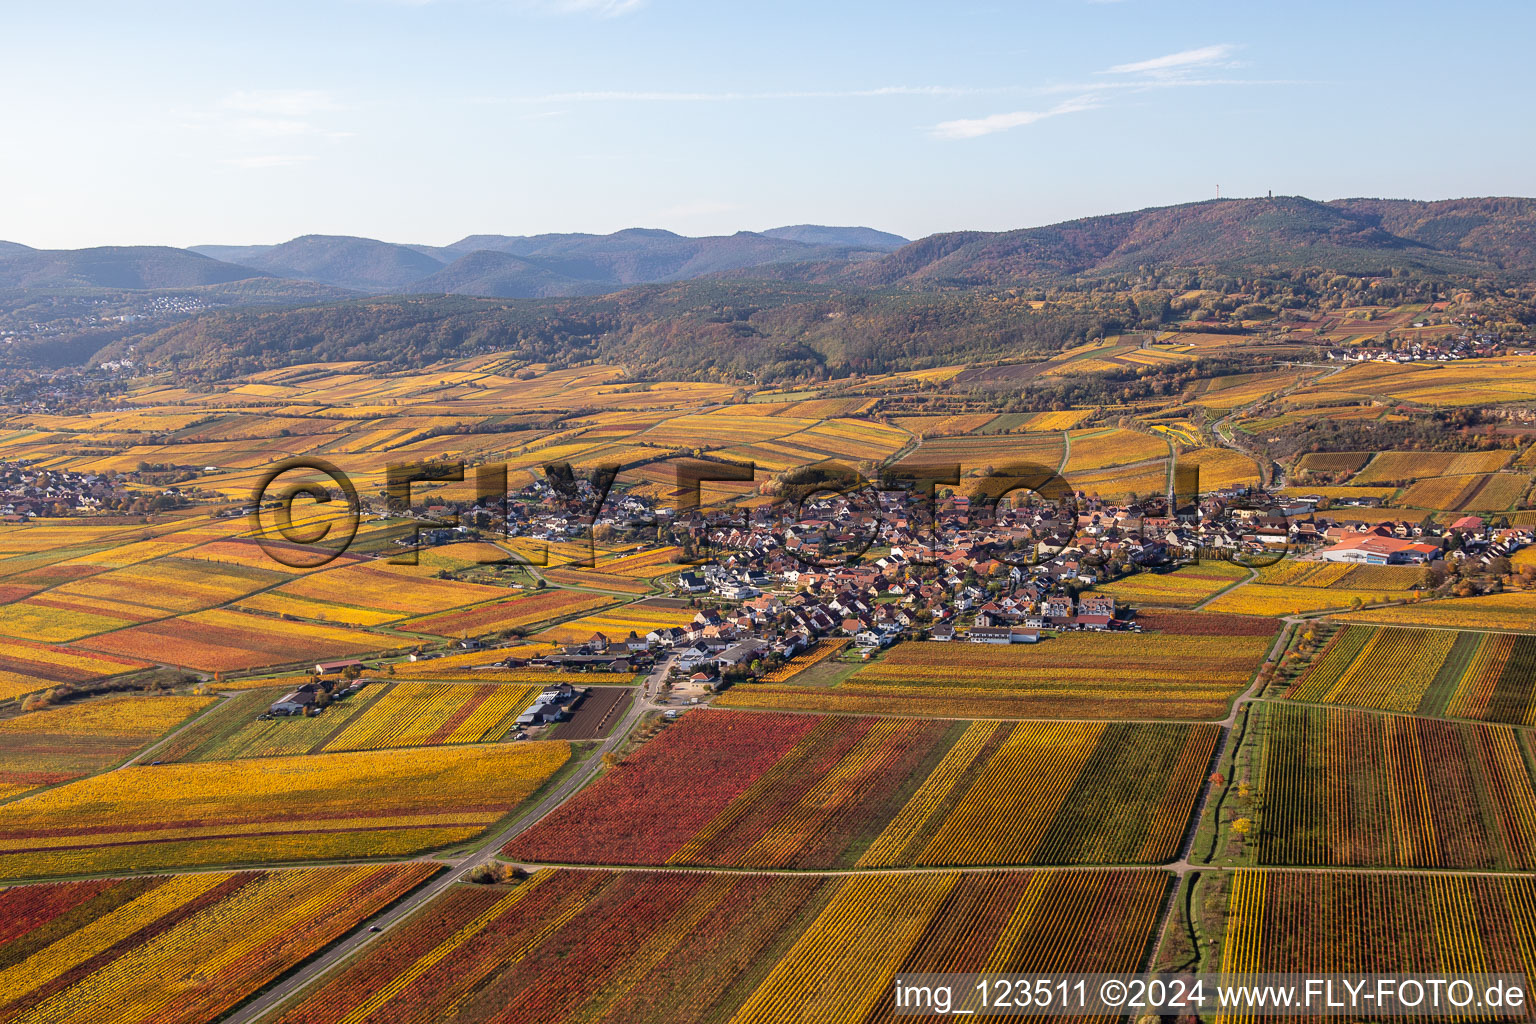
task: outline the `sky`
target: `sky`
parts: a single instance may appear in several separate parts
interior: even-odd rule
[[[0,64],[0,238],[51,249],[111,244],[271,244],[305,233],[350,234],[440,246],[472,233],[524,234],[657,227],[697,236],[801,223],[864,224],[911,237],[962,229],[1000,230],[1212,197],[1275,194],[1417,198],[1536,194],[1529,42],[1536,27],[1536,5],[1519,2],[1208,2],[1176,0],[1016,0],[1007,3],[803,0],[200,0],[2,1],[5,46]]]

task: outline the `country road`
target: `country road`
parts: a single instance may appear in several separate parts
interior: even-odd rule
[[[506,826],[480,840],[464,855],[454,858],[419,858],[447,866],[445,871],[383,913],[363,922],[343,939],[226,1018],[227,1024],[255,1024],[266,1021],[323,977],[400,926],[408,918],[451,887],[464,882],[475,869],[495,861],[501,848],[561,807],[602,772],[605,755],[621,747],[643,715],[669,707],[661,698],[661,688],[675,659],[668,658],[658,663],[639,685],[624,714],[608,736],[571,767],[553,787]],[[1221,729],[1210,759],[1210,767],[1197,792],[1175,860],[1160,865],[1074,865],[1072,870],[1123,870],[1128,867],[1173,873],[1175,880],[1163,912],[1165,919],[1181,881],[1193,872],[1233,870],[1226,866],[1192,864],[1193,847],[1212,799],[1211,773],[1227,754],[1239,716],[1250,703],[1262,699],[1263,680],[1257,674],[1216,724]],[[1285,482],[1281,468],[1239,440],[1232,430],[1233,420],[1265,401],[1273,401],[1315,378],[1308,378],[1230,412],[1209,426],[1218,443],[1256,459],[1268,484],[1282,487]],[[819,871],[668,866],[669,870],[797,876],[868,874],[868,870],[852,869]],[[1300,618],[1287,617],[1264,662],[1271,665],[1279,660]],[[531,869],[557,867],[596,871],[627,870],[621,865],[529,864],[522,865]],[[879,869],[878,873],[948,872],[955,868],[902,867]],[[1071,456],[1071,434],[1063,430],[1064,448],[1060,466],[1063,471]],[[1028,872],[1043,870],[1038,864],[984,869]],[[1152,955],[1161,944],[1164,921],[1159,921]],[[1258,577],[1251,569],[1248,578],[1232,585],[1237,587]],[[1337,870],[1305,867],[1289,869],[1300,871]],[[542,578],[536,568],[528,567],[534,578]],[[696,713],[711,714],[706,705]],[[922,447],[919,439],[911,449]]]
[[[500,849],[579,792],[604,767],[603,755],[616,749],[626,738],[640,717],[654,706],[648,697],[665,677],[671,661],[663,661],[647,677],[623,718],[617,723],[611,733],[551,790],[510,824],[480,841],[468,854],[458,860],[445,862],[450,868],[384,912],[364,922],[333,947],[225,1019],[225,1024],[252,1024],[270,1014],[337,965],[390,932],[414,912],[452,886],[461,882],[476,868],[494,861]],[[424,857],[428,862],[438,862],[436,858]]]

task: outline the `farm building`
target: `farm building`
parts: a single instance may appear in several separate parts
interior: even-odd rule
[[[307,710],[315,706],[318,698],[315,689],[311,686],[307,685],[284,696],[269,706],[268,714],[283,716],[301,715]]]

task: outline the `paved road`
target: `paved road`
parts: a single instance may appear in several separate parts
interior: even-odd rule
[[[267,1015],[354,953],[381,939],[415,911],[453,885],[463,881],[473,869],[492,862],[502,847],[538,822],[583,788],[603,768],[603,755],[619,747],[643,713],[653,707],[644,696],[664,679],[670,662],[663,662],[644,681],[642,694],[634,701],[606,740],[593,750],[554,788],[515,821],[479,842],[464,858],[446,861],[425,856],[422,861],[447,864],[448,870],[382,914],[363,923],[332,948],[228,1018],[225,1024],[251,1024]]]

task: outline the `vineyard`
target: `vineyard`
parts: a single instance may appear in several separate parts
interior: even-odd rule
[[[1536,632],[1536,592],[1515,591],[1343,613],[1340,617],[1346,621],[1398,625],[1418,625],[1480,630],[1504,630]]]
[[[85,370],[36,377],[38,388],[88,386],[65,412],[30,399],[0,424],[0,471],[116,473],[108,489],[193,502],[161,510],[36,508],[0,523],[0,1024],[188,1024],[248,1017],[266,1024],[480,1024],[495,1021],[709,1024],[895,1020],[890,981],[896,972],[1130,972],[1169,957],[1215,971],[1536,970],[1536,591],[1521,574],[1536,558],[1518,534],[1460,537],[1473,568],[1349,565],[1287,558],[1255,570],[1216,560],[1096,582],[1095,568],[1146,563],[1174,513],[1161,504],[1177,467],[1197,467],[1206,492],[1276,475],[1289,497],[1323,496],[1314,525],[1430,520],[1444,526],[1469,510],[1528,529],[1535,450],[1521,416],[1536,394],[1536,358],[1311,366],[1315,346],[1344,347],[1432,315],[1441,338],[1480,298],[1372,310],[1291,308],[1296,287],[1338,289],[1312,271],[1228,285],[1214,268],[1168,276],[1149,270],[1037,300],[1005,285],[982,304],[1057,317],[1130,287],[1154,289],[1155,309],[1199,314],[1209,332],[1153,330],[1103,337],[1085,317],[1055,341],[1026,322],[983,365],[860,373],[907,357],[861,347],[866,315],[837,316],[844,286],[808,285],[790,305],[719,303],[675,328],[758,345],[749,331],[800,333],[771,375],[700,366],[712,383],[654,380],[644,366],[603,366],[577,335],[637,329],[696,286],[641,289],[588,323],[576,298],[481,304],[502,325],[482,336],[415,325],[412,353],[464,343],[482,352],[422,369],[355,362],[276,367],[226,381],[201,360],[151,380]],[[790,540],[819,547],[868,520],[833,508],[742,548],[727,515],[677,518],[628,499],[676,506],[683,459],[755,461],[757,478],[703,489],[721,513],[765,512],[793,468],[837,459],[872,477],[897,452],[908,465],[960,464],[939,558],[908,566],[920,522],[893,497],[869,572],[791,573]],[[713,629],[686,658],[670,647],[630,671],[569,674],[532,663],[601,632],[613,641],[744,609],[724,585],[680,600],[667,580],[689,561],[689,554],[724,542],[741,579],[781,599],[752,606],[753,632],[775,642],[807,623],[911,621],[898,645],[866,649],[826,636],[756,681],[725,671],[718,688],[681,680],[721,656]],[[278,452],[335,460],[368,500],[352,552],[314,570],[281,565],[258,544],[242,509]],[[1061,471],[1079,491],[1080,556],[1012,576],[987,557],[1020,533],[975,499],[980,474],[1019,462]],[[423,547],[414,566],[389,564],[420,519],[383,510],[388,468],[413,461],[508,467],[508,537],[472,483],[421,486],[415,497],[473,519],[472,540]],[[1042,631],[1037,644],[922,643],[910,635],[941,621],[965,634],[1030,584],[1113,596],[1135,629]],[[362,689],[307,716],[260,720],[319,660],[367,659]],[[547,740],[516,742],[515,720],[542,687],[564,681],[601,687]],[[945,309],[954,281],[898,299],[918,343],[960,344],[967,331]],[[609,509],[551,501],[539,474],[568,459],[585,502],[595,466],[624,462]],[[1530,322],[1525,294],[1499,297],[1488,327]],[[562,369],[540,362],[538,336],[573,331]],[[1433,418],[1483,399],[1518,403],[1493,415]],[[1250,301],[1283,300],[1273,321],[1236,323]],[[352,331],[384,298],[324,316]],[[1125,292],[1114,314],[1144,320],[1143,294]],[[1393,276],[1377,290],[1417,295],[1424,282]],[[279,345],[240,356],[253,364],[287,359]],[[300,513],[303,527],[335,521],[334,508]],[[1330,614],[1278,632],[1293,612]],[[40,711],[14,699],[52,689]],[[527,351],[487,350],[515,333]],[[7,385],[32,394],[31,370]]]
[[[1218,730],[1206,725],[1079,723],[949,723],[924,720],[711,712],[688,715],[509,845],[506,855],[533,862],[805,868],[1164,862],[1172,857],[1185,829],[1197,790],[1209,766]],[[636,819],[655,823],[643,830],[633,829]]]
[[[1128,871],[875,875],[852,878],[546,870],[514,889],[456,886],[323,985],[315,987],[277,1018],[278,1024],[402,1024],[424,1020],[458,1024],[504,1019],[510,1007],[519,1021],[587,1020],[629,1024],[810,1020],[874,1022],[894,1019],[890,979],[895,972],[988,970],[1006,972],[1133,971],[1144,954],[1169,882],[1162,871]]]
[[[630,576],[612,575],[595,569],[563,567],[544,571],[542,575],[550,583],[563,586],[592,588],[637,596],[651,593],[653,589],[646,579]]]
[[[1536,726],[1536,635],[1349,625],[1336,633],[1297,682],[1283,691],[1285,696],[1295,700]]]
[[[785,682],[809,668],[835,656],[852,644],[852,640],[848,638],[827,638],[817,642],[811,650],[796,657],[764,674],[761,681],[767,683],[776,683]]]
[[[66,648],[8,639],[0,650],[0,701],[47,688],[58,683],[83,683],[150,667],[147,662],[77,651]]]
[[[1536,879],[1368,873],[1302,873],[1245,869],[1226,875],[1200,875],[1198,900],[1220,902],[1227,911],[1218,946],[1207,947],[1200,970],[1232,974],[1262,972],[1386,974],[1465,972],[1529,972],[1532,968],[1530,949],[1536,948]],[[1255,1019],[1250,1015],[1217,1017],[1228,1022]]]
[[[1249,570],[1239,565],[1227,562],[1205,562],[1198,565],[1185,566],[1167,573],[1140,572],[1094,588],[1098,592],[1137,606],[1148,605],[1190,609],[1236,583],[1249,577]]]
[[[1304,472],[1351,473],[1359,470],[1369,461],[1373,453],[1367,452],[1318,452],[1305,454],[1298,462],[1298,468]]]
[[[1260,569],[1258,582],[1276,586],[1337,588],[1348,590],[1369,590],[1375,592],[1397,592],[1428,585],[1428,573],[1426,568],[1407,566],[1350,565],[1345,563],[1301,561],[1286,559]]]
[[[1206,607],[1211,612],[1239,615],[1274,617],[1350,608],[1355,601],[1364,604],[1377,603],[1385,598],[1380,592],[1345,589],[1341,586],[1278,586],[1255,582],[1239,586],[1220,595]]]
[[[921,461],[924,465],[953,466],[958,465],[963,475],[969,475],[990,468],[1003,472],[1009,467],[1033,466],[1055,471],[1061,463],[1065,450],[1064,436],[1059,432],[1052,431],[1046,433],[995,435],[973,435],[929,438],[919,449]]]
[[[551,589],[527,596],[485,604],[470,608],[409,620],[402,624],[402,628],[418,632],[454,637],[506,630],[521,630],[552,620],[588,612],[614,603],[614,598],[603,595],[565,590]]]
[[[632,631],[642,636],[656,629],[685,625],[693,620],[697,611],[677,603],[658,601],[643,601],[585,616],[550,627],[537,634],[536,639],[553,643],[578,643],[587,641],[596,633],[601,632],[611,640],[623,639]]]
[[[1368,465],[1349,481],[1353,484],[1387,484],[1433,477],[1452,477],[1496,472],[1504,467],[1515,453],[1507,450],[1458,453],[1406,451],[1388,451],[1377,454]]]
[[[500,588],[433,578],[427,566],[392,565],[386,562],[367,562],[298,578],[277,589],[274,594],[344,604],[389,614],[394,619],[437,613],[453,608],[498,599],[506,595]]]
[[[1425,718],[1283,704],[1264,705],[1261,745],[1260,801],[1255,849],[1258,864],[1273,865],[1494,869],[1503,867],[1528,870],[1536,866],[1536,800],[1523,737],[1510,727],[1450,722]]]
[[[217,609],[117,630],[82,641],[81,646],[107,654],[216,671],[228,671],[320,660],[365,652],[398,649],[410,645],[405,638],[316,623],[291,622],[274,617]]]
[[[570,751],[562,741],[533,744],[384,751],[124,768],[0,805],[0,878],[11,879],[232,864],[409,855],[472,838],[516,808],[564,764]]]
[[[1120,428],[1091,428],[1071,431],[1071,452],[1065,475],[1074,480],[1079,475],[1090,471],[1168,457],[1168,444],[1160,437]]]
[[[1202,493],[1217,489],[1238,486],[1257,486],[1261,479],[1257,464],[1248,456],[1225,448],[1199,448],[1178,454],[1178,466],[1199,466],[1198,490]]]
[[[495,742],[504,738],[515,727],[515,721],[543,687],[529,685],[405,683],[384,684],[378,697],[322,748],[327,751],[367,750],[384,748]]]
[[[674,547],[663,547],[632,554],[598,559],[595,567],[598,572],[610,576],[649,579],[677,571],[681,566],[675,561],[683,555],[681,549]]]
[[[252,994],[420,885],[440,869],[429,864],[396,865],[150,876],[18,886],[0,892],[0,1022],[47,1021],[53,1024],[198,1024],[217,1019]]]
[[[306,676],[289,679],[284,686],[263,685],[237,691],[157,749],[155,758],[164,761],[208,761],[318,753],[329,739],[351,719],[371,705],[382,693],[382,685],[370,682],[359,694],[334,702],[315,716],[295,716],[260,720],[270,705],[310,678]],[[284,680],[263,680],[267,684]]]
[[[975,717],[1222,718],[1231,699],[1249,682],[1269,647],[1276,625],[1266,620],[1195,614],[1165,618],[1167,631],[1135,634],[1070,633],[1032,645],[913,643],[899,645],[846,680],[828,688],[797,686],[793,683],[761,683],[732,687],[716,702],[726,707],[802,709],[846,713],[884,713]],[[1137,666],[1133,682],[1125,673],[1127,663]]]
[[[36,711],[0,721],[0,800],[40,787],[54,785],[113,767],[141,748],[213,703],[214,698],[169,696],[153,698],[116,698]]]
[[[511,732],[516,718],[541,690],[543,682],[428,683],[370,681],[359,694],[334,702],[318,715],[261,719],[263,711],[292,687],[261,688],[243,691],[225,701],[219,708],[176,737],[157,755],[161,760],[202,761],[403,747],[499,742]],[[490,680],[502,673],[480,672],[474,675]],[[542,681],[552,677],[545,671],[535,677]]]

